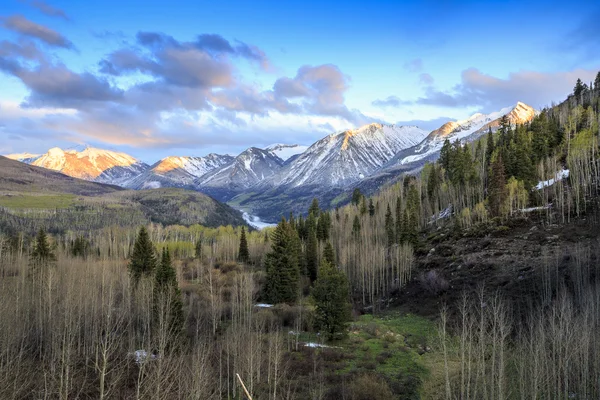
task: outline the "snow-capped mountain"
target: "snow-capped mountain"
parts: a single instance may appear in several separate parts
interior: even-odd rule
[[[461,121],[451,121],[446,123],[439,128],[431,132],[423,141],[413,148],[399,154],[391,160],[389,164],[408,164],[437,157],[446,139],[452,142],[456,140],[467,141],[472,141],[487,133],[490,128],[494,131],[497,130],[500,124],[500,118],[506,115],[511,125],[522,124],[529,121],[536,115],[536,111],[531,107],[519,101],[515,106],[503,108],[499,111],[488,114],[477,113],[466,119]]]
[[[211,193],[216,189],[224,193],[235,193],[245,190],[270,177],[280,170],[284,161],[270,151],[253,147],[251,147],[240,154],[230,163],[220,168],[208,173],[196,180],[196,185],[200,191]],[[222,195],[221,198],[225,198],[229,195]]]
[[[57,147],[50,149],[47,153],[38,156],[26,154],[14,154],[7,157],[22,161],[29,164],[61,172],[66,175],[78,178],[105,183],[119,184],[138,175],[146,170],[149,166],[124,153],[117,152],[88,147],[82,151],[72,150],[64,150]]]
[[[286,186],[297,187],[305,185],[322,185],[326,187],[340,187],[349,185],[362,179],[379,169],[400,151],[418,143],[426,136],[427,132],[414,126],[407,126],[385,125],[374,123],[356,129],[330,135],[316,142],[292,162],[288,164],[275,176],[267,182],[271,186]]]
[[[281,144],[274,144],[265,148],[265,150],[269,151],[276,156],[280,158],[285,162],[290,161],[293,157],[303,153],[308,149],[308,146],[301,145],[295,144],[291,145]]]
[[[10,154],[5,156],[6,157],[13,160],[19,161],[24,163],[31,164],[32,161],[41,156],[40,154],[34,154],[25,152],[25,153]]]
[[[125,183],[126,187],[134,189],[142,189],[164,187],[194,187],[196,179],[214,170],[233,162],[234,157],[229,155],[221,155],[212,153],[202,157],[172,156],[164,158],[153,165],[145,172]]]

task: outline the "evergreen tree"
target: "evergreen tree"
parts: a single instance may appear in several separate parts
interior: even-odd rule
[[[488,201],[489,203],[490,213],[494,216],[498,216],[502,215],[502,212],[507,195],[506,190],[506,179],[503,160],[501,153],[492,164],[490,168],[489,197]]]
[[[578,78],[574,87],[573,92],[575,96],[578,100],[585,90],[585,86],[581,80],[581,79]]]
[[[490,126],[488,129],[486,151],[486,159],[485,157],[486,166],[489,166],[490,163],[495,149],[493,134]]]
[[[163,248],[161,260],[156,269],[154,287],[155,294],[154,298],[155,304],[155,322],[160,321],[161,316],[168,327],[170,333],[176,335],[180,333],[184,324],[183,306],[181,298],[181,293],[178,287],[176,272],[172,265],[169,249]],[[162,311],[163,315],[159,315]]]
[[[391,210],[388,204],[385,216],[385,225],[387,240],[387,246],[390,247],[394,244],[395,240],[395,237],[394,222]]]
[[[372,198],[369,199],[369,204],[368,208],[370,217],[373,217],[375,214],[375,210],[376,212],[375,206],[373,202]]]
[[[361,215],[365,215],[366,214],[368,210],[367,205],[366,198],[363,196],[361,201],[360,212]]]
[[[238,261],[245,263],[247,263],[250,261],[250,257],[246,235],[245,228],[242,226],[241,230],[239,248],[238,257]]]
[[[355,237],[358,237],[360,234],[361,226],[359,218],[357,214],[354,218],[353,222],[352,233]]]
[[[328,263],[332,265],[336,265],[334,250],[332,244],[328,241],[325,245],[325,247],[323,251],[323,261]]]
[[[195,245],[195,258],[199,260],[203,259],[202,258],[202,255],[203,239],[201,236],[196,242]]]
[[[38,232],[35,242],[34,248],[31,254],[30,259],[31,266],[36,270],[43,268],[56,261],[56,257],[50,246],[45,230],[42,227]]]
[[[267,231],[266,229],[264,233],[264,237],[263,239],[264,243],[268,243],[269,241],[269,236]]]
[[[439,162],[442,167],[447,171],[450,169],[450,162],[451,144],[449,140],[450,139],[445,139],[445,140],[442,147],[440,151]]]
[[[402,206],[401,197],[398,197],[396,202],[395,215],[396,216],[395,223],[395,237],[394,242],[396,243],[400,243],[403,235],[403,229],[402,210]]]
[[[89,251],[89,247],[90,247],[89,243],[84,237],[80,236],[78,236],[73,242],[72,244],[71,253],[73,257],[81,257],[85,259],[87,256]]]
[[[152,274],[156,268],[157,264],[157,261],[154,248],[146,228],[142,226],[139,232],[134,245],[133,253],[131,256],[129,264],[129,270],[134,284],[136,286],[142,276],[148,276]]]
[[[433,202],[437,196],[437,192],[440,186],[441,180],[440,174],[436,164],[431,164],[431,169],[427,181],[427,194],[430,201]]]
[[[315,231],[309,233],[308,240],[306,244],[306,267],[309,277],[312,283],[317,278],[318,262],[318,242],[317,237]]]
[[[273,232],[271,239],[271,250],[265,257],[266,281],[264,291],[265,300],[272,303],[292,303],[296,300],[299,293],[299,261],[298,244],[299,240],[297,234],[283,218]]]
[[[599,71],[594,81],[594,87],[596,91],[599,91],[600,89],[600,71]]]
[[[309,216],[312,215],[313,215],[315,218],[319,216],[320,212],[319,203],[317,199],[318,198],[314,198],[309,209]]]
[[[355,204],[353,205],[358,206],[363,196],[359,188],[355,188],[353,191],[352,198],[352,204]]]
[[[317,222],[317,239],[321,241],[327,241],[329,238],[329,234],[331,223],[330,216],[328,212],[322,212]]]
[[[316,308],[315,313],[315,326],[329,340],[344,336],[347,325],[351,317],[351,306],[349,300],[349,286],[345,274],[330,263],[324,260],[319,269],[319,274],[314,286],[312,293],[315,303]]]

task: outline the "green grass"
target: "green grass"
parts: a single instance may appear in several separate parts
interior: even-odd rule
[[[72,206],[76,200],[76,196],[69,194],[50,194],[48,195],[22,195],[0,196],[0,206],[9,208],[20,209],[63,209]]]
[[[382,314],[377,316],[363,315],[355,323],[351,324],[348,338],[339,344],[348,355],[347,362],[344,368],[338,370],[339,375],[354,372],[373,371],[385,376],[390,380],[407,389],[406,398],[419,398],[420,385],[430,374],[427,359],[430,355],[432,344],[436,336],[436,325],[430,320],[410,314],[401,314],[396,312]]]

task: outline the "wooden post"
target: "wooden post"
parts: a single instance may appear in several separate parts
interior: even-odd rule
[[[245,386],[239,374],[237,372],[236,375],[246,395],[248,399],[248,400],[252,400],[252,397]]]

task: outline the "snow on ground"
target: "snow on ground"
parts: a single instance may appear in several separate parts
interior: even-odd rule
[[[541,206],[526,208],[519,210],[524,213],[533,212],[533,211],[549,209],[551,206],[551,204],[549,204],[545,206]]]
[[[539,190],[540,190],[545,187],[551,186],[556,182],[569,177],[570,171],[567,169],[563,169],[555,174],[555,177],[551,179],[545,181],[541,181],[537,184],[535,188]]]
[[[243,219],[250,225],[255,228],[259,230],[261,230],[268,227],[272,227],[276,226],[276,224],[268,223],[261,221],[260,217],[254,216],[253,216],[242,210],[240,210],[243,214]]]
[[[255,304],[255,307],[260,308],[269,308],[273,307],[273,304],[261,303],[257,303],[259,304]]]

